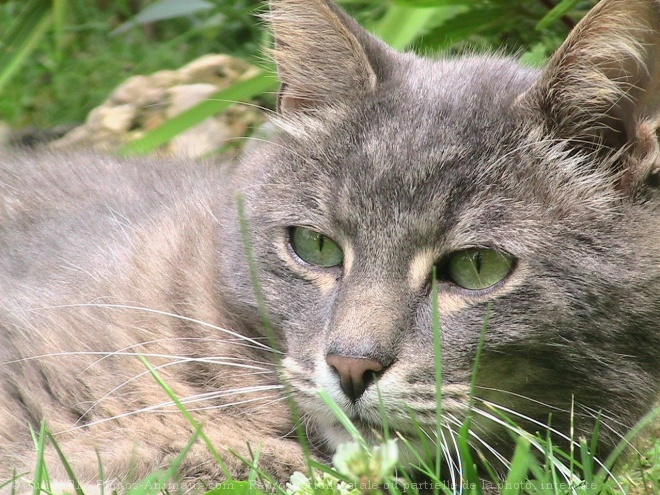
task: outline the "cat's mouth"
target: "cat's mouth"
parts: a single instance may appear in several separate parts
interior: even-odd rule
[[[384,439],[385,427],[382,421],[378,420],[374,421],[373,419],[367,418],[358,414],[358,415],[349,416],[349,418],[354,427],[360,432],[365,439],[371,439],[381,441]],[[419,430],[415,428],[413,424],[399,424],[399,422],[395,422],[396,424],[387,423],[390,430],[389,434],[396,436],[400,435],[411,439],[419,436]]]
[[[379,433],[383,432],[383,425],[369,420],[358,415],[349,418],[355,427],[362,431],[371,431]]]

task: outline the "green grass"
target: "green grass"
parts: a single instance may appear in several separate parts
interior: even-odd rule
[[[153,29],[134,28],[120,35],[113,35],[113,29],[132,14],[127,1],[108,2],[108,8],[101,8],[100,2],[85,0],[14,0],[0,4],[0,118],[15,128],[34,126],[42,128],[82,122],[90,110],[104,101],[113,88],[133,74],[148,74],[165,69],[175,69],[207,53],[229,53],[244,59],[261,58],[263,34],[252,15],[260,4],[257,0],[234,0],[228,3],[219,0],[211,18],[201,14],[174,19],[154,25]]]
[[[391,438],[384,437],[381,445],[369,446],[349,419],[327,394],[320,392],[321,398],[350,433],[355,441],[339,448],[333,459],[332,465],[324,466],[310,459],[309,464],[315,471],[313,476],[293,473],[290,483],[285,486],[278,486],[271,476],[259,468],[259,446],[252,446],[252,458],[242,460],[250,469],[248,480],[233,480],[226,470],[222,459],[205,435],[203,429],[150,364],[143,358],[145,366],[193,427],[195,432],[185,448],[167,469],[154,472],[133,486],[126,495],[154,495],[167,492],[177,485],[177,470],[183,461],[187,452],[195,442],[203,441],[220,466],[225,470],[228,481],[209,491],[206,495],[260,495],[264,493],[255,487],[271,486],[280,495],[354,495],[364,493],[372,495],[410,493],[439,493],[448,495],[456,493],[442,476],[434,463],[418,453],[418,465],[411,473],[398,463],[398,452],[410,446],[405,438],[398,436]],[[660,491],[660,442],[648,442],[643,451],[637,451],[628,456],[628,462],[611,477],[593,458],[597,430],[593,439],[578,438],[576,448],[569,452],[564,452],[553,445],[551,436],[544,438],[511,428],[517,445],[504,479],[498,479],[493,475],[486,481],[479,477],[474,460],[480,455],[467,446],[470,442],[469,416],[457,439],[459,458],[463,466],[463,479],[459,481],[462,493],[478,495],[483,493],[482,487],[488,484],[504,495],[531,494],[556,495],[576,494],[587,495],[628,493],[632,495],[657,495]],[[51,492],[51,483],[48,468],[44,461],[44,451],[48,443],[54,446],[75,490],[75,495],[84,495],[86,487],[78,482],[76,475],[48,429],[42,424],[40,431],[33,433],[37,458],[33,475],[34,495]],[[104,480],[101,458],[99,459],[99,479]],[[426,475],[425,482],[418,481],[414,473]],[[606,465],[614,464],[616,460],[608,460]],[[7,484],[0,481],[0,488]]]

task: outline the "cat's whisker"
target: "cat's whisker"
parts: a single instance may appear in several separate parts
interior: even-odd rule
[[[453,487],[463,487],[463,471],[461,457],[455,454],[459,452],[456,437],[456,433],[447,422],[441,430],[440,430],[441,438],[441,446],[444,458],[449,469],[452,489]],[[453,444],[453,448],[449,444],[445,435],[445,431],[446,429]]]
[[[474,388],[481,390],[495,392],[499,394],[507,395],[513,397],[539,405],[550,410],[559,412],[566,413],[570,412],[569,409],[559,407],[550,403],[544,402],[527,396],[520,393],[509,390],[492,387],[487,387],[478,385]]]
[[[140,358],[138,357],[176,360],[176,362],[171,364],[194,363],[201,363],[257,370],[267,372],[274,370],[265,368],[275,366],[274,364],[260,361],[253,361],[257,364],[244,364],[245,361],[250,362],[251,360],[241,358],[223,357],[193,357],[167,354],[109,351],[67,351],[36,355],[5,362],[1,364],[11,364],[43,359],[57,357],[94,356],[102,356],[102,358],[94,362],[95,364],[109,357],[125,357]],[[89,365],[83,370],[88,370],[94,365]]]
[[[157,413],[161,414],[166,413],[179,414],[182,412],[177,408],[170,410],[162,409],[162,404],[151,406],[149,406],[110,417],[105,418],[94,421],[87,422],[83,425],[76,426],[57,433],[55,434],[66,433],[77,430],[81,428],[86,428],[111,421],[141,414],[152,413]],[[257,398],[246,399],[241,401],[237,401],[225,404],[218,405],[213,408],[218,410],[259,401],[265,399],[262,397],[255,397]]]
[[[251,136],[247,137],[247,141],[250,141],[263,143],[273,147],[276,147],[280,149],[288,152],[299,158],[305,162],[309,162],[309,158],[301,154],[292,148],[283,144],[279,142],[270,140],[270,139],[258,136]]]
[[[579,443],[566,434],[535,419],[506,407],[486,401],[481,401],[488,406],[503,411],[510,416],[515,416],[538,426],[576,447],[580,448]],[[528,439],[532,445],[540,452],[545,454],[546,450],[542,444],[526,431],[512,425],[498,416],[490,413],[479,408],[472,409],[480,415],[504,427],[504,428]],[[598,458],[594,456],[594,462],[609,476],[615,481],[623,494],[623,489],[610,469]],[[567,468],[560,463],[555,465],[565,476],[566,481],[570,482],[574,474],[567,471]]]
[[[231,389],[205,393],[179,398],[179,403],[185,405],[193,404],[225,398],[237,395],[245,395],[253,393],[261,393],[276,390],[280,390],[284,387],[280,385],[264,385],[262,386],[255,386]],[[217,408],[221,409],[227,406],[224,404],[213,404],[208,406],[192,409],[186,408],[190,411],[208,410]],[[177,405],[174,401],[167,401],[154,406],[164,409],[174,407]],[[260,397],[260,399],[265,399],[268,397]],[[269,403],[273,403],[272,399]]]
[[[166,356],[177,360],[171,362],[162,364],[154,367],[155,370],[160,370],[172,366],[197,362],[202,362],[233,367],[258,370],[257,374],[263,374],[274,373],[274,371],[253,366],[240,364],[231,362],[226,362],[218,361],[212,358],[193,358]],[[77,424],[105,399],[112,397],[115,393],[134,381],[140,378],[151,374],[150,370],[145,370],[118,385],[107,392],[99,398],[81,414],[79,419],[74,423]],[[147,357],[154,357],[155,355],[144,354],[140,355]],[[129,355],[137,356],[137,354],[129,353],[125,353]],[[164,357],[162,356],[155,356],[156,357]]]
[[[44,306],[30,309],[29,311],[36,311],[56,309],[77,308],[85,308],[89,307],[94,308],[117,309],[124,310],[134,310],[179,319],[189,323],[193,323],[225,333],[243,341],[249,342],[260,349],[275,353],[282,354],[281,352],[273,348],[254,339],[228,329],[214,325],[204,321],[165,311],[139,306],[118,304],[98,303],[82,303],[80,304],[69,304]]]

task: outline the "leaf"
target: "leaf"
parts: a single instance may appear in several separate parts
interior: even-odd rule
[[[423,46],[437,50],[448,47],[450,45],[466,39],[473,35],[486,31],[492,31],[496,29],[501,25],[511,23],[511,19],[516,19],[515,11],[509,6],[499,6],[495,5],[486,7],[474,9],[457,14],[439,25],[424,36],[423,41]]]
[[[375,24],[371,27],[371,31],[392,47],[398,50],[402,50],[408,47],[421,33],[425,32],[427,24],[434,14],[434,9],[409,7],[395,4],[391,4],[383,17]]]
[[[545,47],[544,43],[541,42],[536,44],[532,47],[520,57],[520,62],[528,66],[533,67],[542,67],[546,63],[548,58]]]
[[[552,9],[540,20],[536,26],[536,30],[542,30],[547,28],[556,22],[562,17],[571,11],[581,0],[563,0]]]
[[[188,0],[184,1],[178,0],[160,0],[147,6],[131,19],[128,20],[112,31],[111,35],[116,35],[121,34],[129,30],[136,25],[144,24],[191,15],[212,9],[215,5],[204,0]]]

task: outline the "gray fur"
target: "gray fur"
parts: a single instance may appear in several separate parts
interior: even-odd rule
[[[589,435],[599,411],[603,416],[600,453],[605,455],[657,399],[660,386],[660,250],[656,84],[660,5],[654,0],[604,0],[580,25],[545,71],[538,73],[512,60],[486,56],[434,61],[393,52],[324,0],[272,0],[275,54],[283,80],[279,137],[230,172],[217,167],[77,155],[3,156],[0,180],[0,283],[3,287],[0,344],[0,477],[31,467],[28,427],[46,418],[83,479],[93,482],[97,473],[94,445],[101,451],[109,478],[139,477],[167,463],[186,442],[192,430],[179,415],[153,411],[121,416],[168,400],[150,376],[136,357],[111,354],[122,349],[146,354],[181,397],[248,386],[278,386],[274,355],[257,344],[266,342],[246,262],[235,205],[237,192],[245,198],[253,249],[275,338],[285,352],[283,369],[314,445],[327,454],[348,436],[315,393],[324,387],[372,441],[372,427],[380,423],[378,393],[373,386],[354,404],[341,391],[337,377],[324,360],[329,353],[374,359],[388,366],[378,380],[391,426],[414,438],[410,408],[423,428],[434,431],[435,415],[432,303],[428,288],[433,264],[470,245],[495,247],[516,257],[515,269],[503,283],[476,293],[440,281],[438,301],[442,325],[445,424],[450,428],[466,414],[470,379],[484,316],[492,306],[478,382],[476,408],[487,412],[486,401],[512,409],[529,418],[568,434],[573,407],[577,434]],[[245,440],[262,444],[264,465],[282,479],[303,465],[300,447],[286,437],[293,429],[281,388],[237,396],[223,396],[201,404],[219,407],[198,412],[215,446],[246,453]],[[290,226],[306,226],[333,238],[347,254],[344,266],[320,270],[298,260],[287,243]],[[182,469],[185,478],[217,481],[223,476],[201,443]],[[482,439],[507,456],[512,446],[508,433],[479,413],[474,421]],[[200,361],[219,356],[260,370]],[[225,328],[256,341],[241,341],[199,321]],[[229,466],[239,477],[246,472],[228,455]],[[172,366],[171,356],[196,358]],[[190,319],[162,315],[135,308],[158,310]],[[251,398],[256,402],[221,407]],[[323,48],[323,64],[314,57]]]

